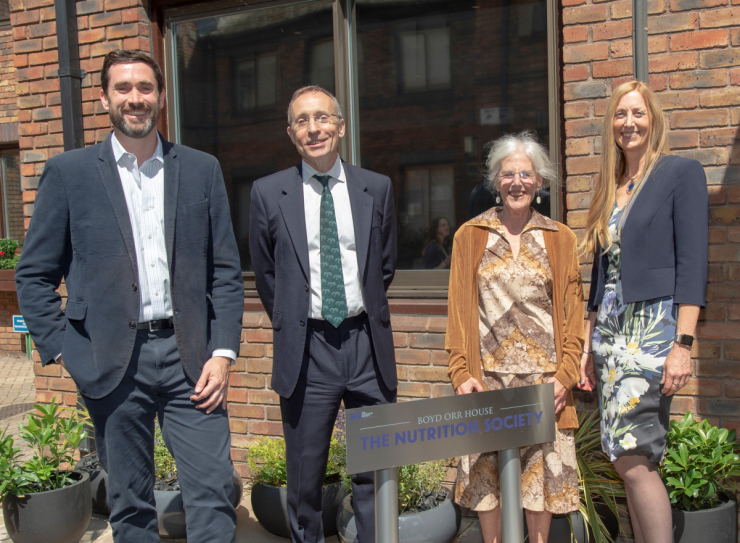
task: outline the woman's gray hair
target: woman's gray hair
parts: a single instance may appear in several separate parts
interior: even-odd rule
[[[549,159],[547,150],[538,141],[533,132],[527,130],[516,134],[507,134],[497,140],[491,145],[486,163],[487,173],[486,171],[487,181],[486,186],[492,193],[497,189],[495,184],[501,169],[502,161],[522,150],[532,163],[535,173],[543,179],[543,186],[553,185],[558,186],[558,174],[557,169]]]

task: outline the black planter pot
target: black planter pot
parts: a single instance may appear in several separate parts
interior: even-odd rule
[[[731,499],[725,503],[715,508],[701,511],[682,511],[672,510],[673,519],[674,543],[710,542],[715,543],[737,543],[737,502]]]
[[[461,524],[461,511],[458,505],[453,502],[448,494],[448,498],[438,506],[428,510],[416,513],[405,513],[399,516],[399,543],[413,543],[422,541],[426,543],[452,543],[457,535]],[[342,506],[337,515],[337,534],[341,543],[352,543],[357,535],[354,513],[350,501],[352,496],[348,496],[343,499]]]
[[[72,475],[77,481],[72,485],[56,490],[28,494],[22,498],[10,495],[4,498],[2,504],[4,521],[7,532],[14,543],[78,543],[89,526],[92,510],[89,477],[87,473],[74,471]]]
[[[75,471],[83,471],[88,473],[90,477],[90,481],[92,505],[92,512],[106,516],[110,514],[110,509],[107,500],[107,483],[108,479],[107,472],[104,470],[96,452],[82,458],[75,466]]]
[[[569,514],[553,515],[548,538],[548,543],[589,543],[588,533],[588,529],[580,512],[576,511]],[[524,525],[524,534],[526,539],[528,532],[525,516]],[[571,522],[572,524],[572,532],[571,529]]]
[[[160,537],[167,539],[186,539],[186,519],[182,495],[179,490],[155,490],[154,493],[158,522],[158,526]],[[235,492],[234,508],[238,507],[241,501],[243,493],[243,486],[241,477],[234,467],[233,472],[233,479]]]
[[[281,537],[290,538],[290,528],[287,505],[287,488],[258,483],[253,486],[251,496],[251,503],[255,516],[260,523],[268,532]],[[323,512],[322,516],[324,536],[328,537],[337,534],[337,513],[347,493],[341,483],[333,483],[323,488]]]

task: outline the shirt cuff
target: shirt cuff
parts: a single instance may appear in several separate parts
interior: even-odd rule
[[[232,367],[235,363],[236,357],[236,352],[228,349],[217,349],[213,351],[212,356],[213,357],[219,356],[228,358],[230,358]]]
[[[58,364],[60,357],[61,359],[62,353],[59,353],[58,355],[54,357],[53,361]]]

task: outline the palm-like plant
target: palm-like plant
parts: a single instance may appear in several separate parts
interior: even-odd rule
[[[579,511],[592,532],[596,543],[614,543],[614,539],[610,535],[602,519],[596,511],[596,504],[605,504],[618,520],[620,507],[617,503],[617,499],[626,499],[623,480],[618,474],[612,463],[601,449],[601,436],[599,411],[595,411],[583,411],[579,413],[579,427],[575,433],[575,442],[577,457],[579,488],[581,502]]]

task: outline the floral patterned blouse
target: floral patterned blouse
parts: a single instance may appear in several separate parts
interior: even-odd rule
[[[489,238],[477,275],[479,290],[479,323],[481,358],[484,371],[512,374],[536,374],[556,372],[557,363],[553,329],[552,276],[544,244],[543,230],[559,230],[555,222],[533,210],[531,216],[520,237],[520,249],[515,259],[505,235],[505,230],[498,216],[502,208],[493,208],[475,219],[474,223],[489,227]]]

